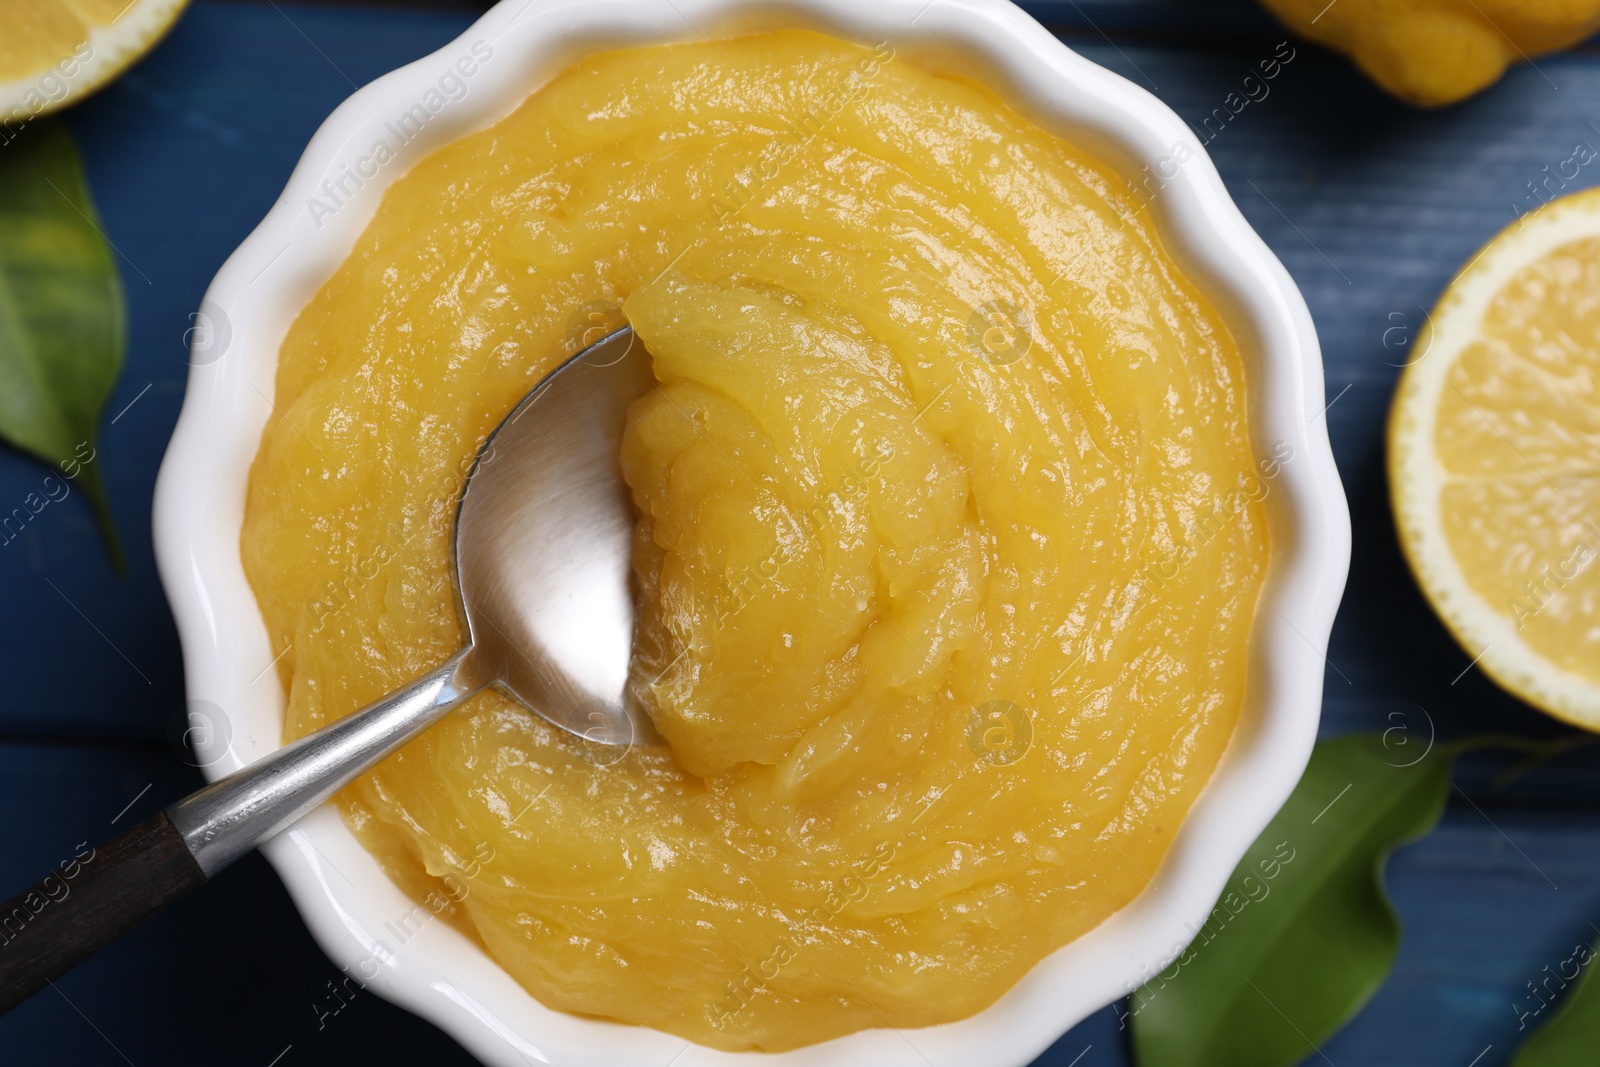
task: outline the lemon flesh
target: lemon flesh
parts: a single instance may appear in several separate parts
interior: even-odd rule
[[[1137,190],[1083,150],[1027,121],[986,89],[878,50],[811,33],[784,32],[597,54],[575,63],[498,124],[438,150],[390,187],[353,253],[299,315],[281,346],[274,405],[250,479],[242,553],[288,687],[287,734],[305,734],[437,664],[459,647],[448,552],[455,491],[478,443],[545,372],[626,315],[651,352],[658,386],[633,408],[620,460],[638,506],[636,680],[671,748],[596,752],[493,691],[458,711],[343,794],[345,816],[426,916],[450,916],[546,1006],[664,1029],[718,1049],[786,1049],[866,1028],[947,1023],[990,1005],[1046,954],[1095,926],[1143,891],[1226,747],[1247,695],[1251,632],[1268,557],[1267,496],[1284,453],[1251,448],[1244,358],[1223,319],[1167,252]]]
[[[1451,285],[1418,343],[1419,355],[1403,376],[1392,413],[1390,436],[1391,485],[1402,542],[1427,595],[1470,654],[1496,679],[1525,700],[1581,725],[1600,729],[1600,192],[1592,191],[1557,200],[1498,235]]]
[[[0,122],[18,123],[59,109],[99,88],[133,63],[155,45],[185,7],[189,0],[6,0],[0,8]]]

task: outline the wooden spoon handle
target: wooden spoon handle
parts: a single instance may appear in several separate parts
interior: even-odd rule
[[[101,847],[62,864],[62,868],[0,906],[0,1015],[12,1008],[167,905],[205,882],[205,876],[164,811],[138,824]]]

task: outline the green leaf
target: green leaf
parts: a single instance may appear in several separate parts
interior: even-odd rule
[[[1592,980],[1593,962],[1600,949],[1600,941],[1592,949],[1580,942],[1566,959],[1557,965],[1553,976],[1548,965],[1539,983],[1548,993],[1555,994],[1570,980],[1577,979],[1555,1014],[1523,1044],[1512,1061],[1512,1067],[1591,1067],[1600,1048],[1600,985]],[[1542,996],[1531,990],[1522,1002],[1530,1014],[1542,1011]],[[1572,976],[1565,972],[1569,965],[1581,973]],[[1554,978],[1558,987],[1552,990],[1548,983]]]
[[[124,303],[111,251],[99,228],[72,140],[61,124],[47,120],[32,122],[0,149],[0,439],[42,460],[86,492],[116,568],[121,571],[121,555],[96,458],[95,429],[120,371],[123,353]],[[23,501],[0,502],[0,520],[14,519],[10,535],[38,509]]]
[[[1215,909],[1190,945],[1129,999],[1134,1051],[1139,1067],[1287,1067],[1306,1058],[1364,1005],[1382,983],[1399,949],[1400,926],[1382,885],[1383,864],[1394,848],[1427,834],[1441,815],[1450,786],[1451,753],[1430,750],[1422,759],[1377,735],[1355,735],[1319,743],[1294,794],[1236,869]]]

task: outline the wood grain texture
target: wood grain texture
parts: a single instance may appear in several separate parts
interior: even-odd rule
[[[5,1013],[166,906],[204,883],[205,877],[165,813],[159,812],[97,848],[83,841],[43,879],[0,905],[0,1013]]]

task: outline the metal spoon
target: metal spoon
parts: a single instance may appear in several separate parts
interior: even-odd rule
[[[440,667],[387,696],[182,799],[80,860],[0,906],[0,1014],[162,908],[287,827],[484,688],[495,685],[553,724],[599,745],[652,743],[659,739],[627,687],[634,618],[629,577],[635,513],[617,461],[628,407],[653,385],[649,357],[626,326],[577,354],[542,380],[486,439],[460,495],[453,536],[454,580],[468,645]]]

